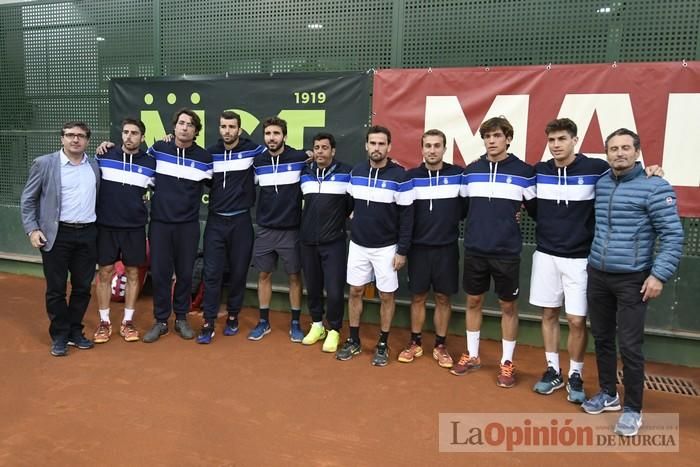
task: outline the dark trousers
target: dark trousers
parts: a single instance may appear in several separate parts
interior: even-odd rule
[[[200,229],[198,221],[178,224],[171,224],[152,221],[149,230],[151,261],[151,275],[153,291],[154,315],[157,322],[167,322],[173,309],[177,319],[185,319],[191,307],[193,266],[197,253]],[[174,294],[172,288],[172,278],[174,270],[176,278]]]
[[[309,245],[301,244],[302,269],[308,295],[308,305],[313,322],[322,321],[324,312],[324,304],[323,289],[327,291],[327,313],[326,318],[330,328],[337,331],[341,330],[345,304],[344,291],[346,280],[347,255],[345,238],[343,237],[332,243],[317,245]]]
[[[640,292],[643,283],[649,275],[649,271],[621,274],[605,273],[588,265],[588,275],[587,294],[591,331],[594,337],[600,389],[611,395],[616,395],[616,372],[617,368],[616,337],[623,365],[623,382],[625,390],[624,405],[636,411],[641,411],[643,399],[644,357],[642,349],[644,334],[644,326],[647,304],[641,300],[642,296]]]
[[[80,229],[60,226],[52,249],[47,252],[42,251],[43,269],[46,280],[46,309],[50,321],[49,332],[52,340],[60,340],[67,341],[72,337],[81,335],[83,328],[82,321],[91,297],[91,284],[94,277],[97,258],[97,229],[94,224]],[[66,286],[68,278],[70,272],[71,290],[69,300],[66,302]]]
[[[249,211],[233,216],[222,216],[210,212],[204,232],[204,263],[203,278],[204,284],[203,311],[204,319],[209,322],[213,322],[216,318],[219,307],[223,275],[227,264],[229,269],[230,277],[227,309],[229,313],[238,313],[242,306],[251,258],[254,240],[254,234],[251,217]]]

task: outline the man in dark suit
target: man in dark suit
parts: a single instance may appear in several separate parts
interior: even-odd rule
[[[21,196],[21,213],[23,226],[33,247],[40,249],[47,286],[46,293],[46,307],[50,322],[49,331],[52,341],[51,354],[55,356],[67,356],[67,344],[82,349],[93,348],[93,343],[84,336],[82,321],[91,297],[91,284],[94,276],[97,256],[96,246],[95,205],[100,179],[98,164],[84,153],[92,133],[85,123],[72,121],[64,124],[61,133],[62,150],[38,157],[32,164],[26,185]],[[66,302],[66,285],[69,271],[71,283],[70,299]]]

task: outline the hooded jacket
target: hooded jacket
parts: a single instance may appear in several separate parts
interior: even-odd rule
[[[397,253],[406,256],[410,247],[413,227],[413,184],[402,167],[387,158],[387,163],[384,167],[377,169],[371,167],[369,160],[359,164],[353,168],[348,191],[354,200],[354,211],[351,223],[351,238],[354,243],[369,248],[378,248],[398,244]]]
[[[300,175],[308,155],[304,152],[285,146],[284,151],[277,156],[270,155],[268,150],[256,156],[253,162],[256,182],[260,187],[256,211],[256,221],[257,225],[268,228],[283,230],[299,229],[301,214],[301,204],[302,198],[300,186]]]
[[[412,180],[415,197],[413,204],[414,214],[412,244],[424,246],[439,246],[451,244],[459,238],[459,223],[464,216],[464,201],[460,196],[463,168],[444,162],[441,170],[433,171],[428,170],[424,163],[417,167],[407,171],[407,176]]]
[[[177,147],[174,140],[170,142],[157,141],[148,151],[156,160],[155,188],[151,203],[151,220],[166,223],[181,223],[198,221],[203,187],[206,181],[210,180],[212,176],[212,159],[209,153],[195,143],[187,148]]]
[[[303,244],[314,245],[329,243],[346,237],[346,221],[353,208],[353,201],[347,191],[350,180],[351,166],[334,159],[328,167],[320,169],[315,162],[309,166],[305,166],[301,174],[301,188],[304,199],[300,230],[300,239]]]
[[[152,156],[145,152],[139,150],[134,154],[126,154],[120,146],[113,148],[104,155],[96,157],[101,173],[101,188],[97,196],[96,213],[96,222],[99,226],[121,229],[134,229],[143,228],[149,219],[144,197],[146,190],[154,184],[156,161]]]
[[[647,177],[640,163],[636,163],[630,172],[617,177],[612,171],[600,178],[595,188],[595,233],[588,259],[589,265],[601,271],[611,273],[627,273],[651,270],[651,274],[662,282],[668,281],[677,269],[682,254],[684,233],[677,210],[676,194],[667,181],[659,177]],[[654,253],[657,236],[659,240],[657,254]]]
[[[209,210],[219,214],[229,214],[250,209],[255,202],[255,191],[253,161],[255,157],[266,150],[264,146],[257,144],[246,138],[240,138],[236,146],[230,150],[226,149],[221,139],[214,145],[208,148],[213,160],[213,171],[209,199]]]
[[[586,258],[589,253],[594,230],[595,219],[594,212],[595,184],[609,169],[609,165],[606,161],[587,157],[583,154],[576,154],[572,163],[565,167],[556,167],[554,159],[544,162],[540,162],[535,165],[537,176],[537,215],[536,234],[537,250],[554,256],[569,258]]]
[[[468,165],[464,172],[462,183],[462,195],[466,198],[467,210],[464,232],[464,241],[465,255],[499,258],[519,258],[522,248],[522,236],[516,217],[523,203],[531,216],[536,218],[536,185],[534,168],[512,154],[508,154],[504,160],[497,162],[490,161],[485,154],[476,161]]]

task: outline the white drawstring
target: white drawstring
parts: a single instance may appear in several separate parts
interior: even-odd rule
[[[274,185],[276,193],[278,193],[277,178],[276,176],[277,174],[279,163],[279,155],[277,156],[277,161],[275,161],[275,157],[275,156],[271,155],[271,162],[273,170],[273,175]]]
[[[180,159],[182,159],[182,164],[184,168],[185,164],[185,148],[180,148],[176,146],[176,165],[180,166]],[[182,150],[182,154],[180,156],[180,150]],[[178,174],[178,179],[180,179],[179,175]]]
[[[225,164],[232,156],[233,150],[227,151],[225,148],[224,153],[224,162],[223,181],[223,188],[225,188],[226,184],[226,164]]]
[[[567,168],[566,165],[563,169],[563,186],[564,190],[565,202],[567,208],[569,203],[568,191]],[[562,185],[562,168],[557,168],[558,173],[557,186],[558,184],[557,195],[557,204],[560,204],[561,199]]]
[[[489,161],[489,171],[490,169],[489,178],[490,190],[489,199],[490,201],[494,193],[498,166],[498,162],[493,162]]]
[[[319,179],[319,169],[317,166],[316,171],[316,176],[319,186],[319,192],[320,194],[321,190],[322,183],[325,177],[325,174],[326,168],[323,168]]]
[[[433,186],[432,181],[431,172],[432,171],[428,170],[429,180],[429,185],[431,189],[429,191],[430,194],[429,211],[433,211],[433,201],[432,192],[433,194],[432,188]],[[437,170],[436,177],[436,182],[435,186],[438,187],[439,185],[439,170]]]
[[[123,157],[122,161],[123,163],[122,174],[123,182],[122,180],[122,185],[123,185],[127,182],[126,167],[126,154],[127,153],[123,152]],[[129,154],[129,172],[133,172],[133,154]]]
[[[568,188],[568,181],[567,172],[567,168],[565,165],[564,170],[564,179],[565,191],[564,189],[565,195],[565,201],[567,208],[569,203]]]
[[[379,168],[376,169],[374,184],[372,187],[370,184],[372,171],[372,167],[370,166],[369,174],[368,179],[368,188],[376,188],[379,170]],[[370,203],[369,195],[366,203],[368,207]]]

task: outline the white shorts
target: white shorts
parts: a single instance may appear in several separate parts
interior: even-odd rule
[[[587,316],[587,300],[586,293],[587,283],[587,258],[563,258],[536,251],[533,255],[529,302],[533,305],[541,307],[554,308],[561,307],[563,303],[567,314],[578,316]]]
[[[397,245],[391,245],[386,247],[376,248],[369,248],[358,245],[351,241],[349,245],[347,269],[347,282],[352,286],[362,286],[371,282],[376,276],[376,283],[377,289],[381,292],[395,292],[398,288],[398,274],[393,268],[393,260],[397,250]]]

